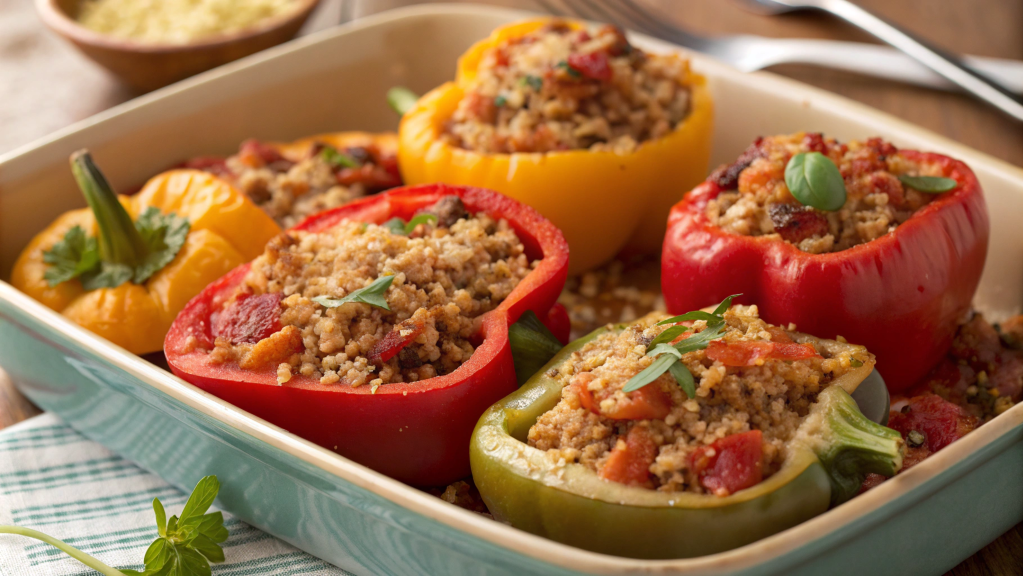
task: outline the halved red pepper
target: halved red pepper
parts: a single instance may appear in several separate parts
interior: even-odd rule
[[[244,370],[233,364],[213,365],[206,350],[212,342],[214,319],[248,272],[249,264],[239,267],[210,286],[188,304],[175,321],[165,341],[165,351],[171,370],[178,376],[219,397],[293,433],[400,480],[417,485],[441,485],[469,475],[468,442],[477,419],[490,405],[518,388],[508,338],[508,327],[524,312],[532,309],[563,343],[568,337],[566,309],[555,303],[567,276],[568,247],[560,231],[532,208],[494,192],[477,188],[436,184],[394,189],[311,217],[294,229],[322,232],[348,219],[379,224],[397,216],[406,220],[446,196],[458,195],[471,213],[481,212],[505,220],[513,227],[530,258],[542,260],[496,309],[484,315],[473,355],[452,373],[413,383],[392,383],[373,390],[370,386],[323,385],[316,379],[296,375],[284,385],[277,384],[276,365],[257,370]]]
[[[826,338],[844,337],[849,341],[866,346],[877,358],[877,367],[891,391],[899,391],[911,386],[942,358],[951,343],[959,320],[969,308],[985,261],[989,234],[989,221],[982,192],[975,175],[964,163],[938,154],[902,150],[898,153],[912,161],[938,164],[944,176],[957,180],[958,186],[929,202],[891,232],[872,241],[839,252],[816,254],[804,252],[788,242],[761,236],[731,234],[712,224],[706,214],[707,204],[725,190],[711,177],[672,208],[662,252],[662,288],[669,312],[687,311],[712,304],[731,294],[743,293],[738,302],[758,304],[762,319],[775,324],[795,323],[800,330]]]

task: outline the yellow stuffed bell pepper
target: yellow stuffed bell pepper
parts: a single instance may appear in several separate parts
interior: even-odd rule
[[[459,60],[457,79],[428,92],[403,116],[399,132],[399,165],[406,184],[437,182],[478,186],[497,190],[539,210],[562,230],[571,247],[571,271],[578,272],[598,265],[625,248],[632,252],[656,252],[662,243],[668,211],[688,189],[704,177],[708,168],[714,108],[704,78],[687,70],[681,80],[690,93],[688,115],[664,136],[643,141],[629,153],[608,150],[573,149],[542,152],[482,153],[448,143],[443,136],[462,99],[472,91],[481,62],[488,53],[553,23],[547,18],[503,26],[468,50]],[[582,23],[557,21],[576,31],[583,28]],[[576,69],[567,70],[576,78],[583,78]],[[538,91],[542,82],[534,79]]]
[[[90,207],[65,213],[32,240],[19,257],[12,272],[12,285],[90,331],[140,355],[161,350],[166,333],[179,310],[208,284],[261,253],[267,241],[281,231],[274,221],[225,181],[199,170],[173,170],[152,178],[136,196],[116,196],[85,150],[71,156],[72,171]]]

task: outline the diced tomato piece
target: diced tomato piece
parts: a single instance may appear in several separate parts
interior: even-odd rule
[[[709,343],[706,352],[707,358],[720,362],[726,366],[740,367],[757,365],[758,360],[774,359],[787,360],[801,360],[820,356],[813,347],[807,344],[759,341],[748,341],[728,342],[716,340]]]
[[[782,238],[791,243],[798,243],[805,239],[816,236],[823,237],[829,233],[829,222],[824,214],[808,206],[798,206],[786,203],[773,203],[768,206],[768,214],[776,231]]]
[[[612,76],[612,72],[607,55],[602,52],[593,52],[584,54],[574,53],[570,55],[567,60],[569,66],[578,71],[585,77],[605,82],[611,80]]]
[[[607,389],[599,391],[596,398],[588,388],[588,384],[592,377],[591,373],[584,373],[573,378],[572,384],[576,389],[582,407],[597,415],[616,420],[664,419],[671,411],[671,399],[666,393],[652,384],[626,394],[626,399],[616,403],[612,411],[603,413],[600,406],[602,400],[612,395],[613,391]]]
[[[376,344],[369,354],[368,359],[375,364],[380,364],[386,362],[395,356],[404,348],[413,342],[425,329],[425,325],[407,320],[396,326],[382,339]]]
[[[280,305],[282,297],[281,293],[269,293],[258,295],[241,293],[213,319],[214,327],[214,336],[224,338],[234,344],[259,342],[280,330]]]
[[[775,343],[790,343],[794,342],[788,333],[783,329],[777,326],[768,325],[767,330],[771,335],[771,341]]]
[[[658,449],[647,428],[638,425],[632,427],[629,431],[624,442],[617,445],[613,448],[606,462],[599,472],[600,478],[610,481],[635,486],[651,487],[649,468],[656,458]]]
[[[709,446],[699,446],[691,456],[690,467],[697,475],[702,486],[715,494],[724,496],[755,485],[761,481],[763,476],[762,463],[762,433],[758,429],[747,432],[734,434],[718,440]]]
[[[888,427],[900,432],[910,446],[909,432],[915,431],[923,434],[926,447],[933,453],[956,441],[977,427],[977,419],[958,406],[934,394],[928,393],[909,399],[907,411],[891,411]]]

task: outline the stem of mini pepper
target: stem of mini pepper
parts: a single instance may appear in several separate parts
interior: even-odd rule
[[[36,539],[51,545],[57,548],[96,571],[106,576],[125,576],[124,573],[103,563],[97,559],[62,541],[38,531],[17,526],[0,526],[0,534],[14,534]]]
[[[888,477],[895,475],[902,467],[904,452],[904,442],[899,432],[871,421],[860,412],[854,399],[839,386],[831,386],[819,394],[817,402],[812,408],[810,417],[820,418],[819,441],[810,444],[830,476],[832,489],[832,505],[839,504],[857,495],[867,473],[876,473]]]
[[[99,230],[98,245],[102,261],[108,264],[121,264],[134,267],[143,261],[148,252],[144,241],[131,218],[113,191],[105,177],[95,164],[87,150],[81,150],[72,154],[70,160],[72,172],[96,219]]]
[[[518,321],[509,327],[509,338],[518,384],[522,385],[553,358],[563,347],[561,343],[539,319],[534,312],[528,310],[520,316]]]

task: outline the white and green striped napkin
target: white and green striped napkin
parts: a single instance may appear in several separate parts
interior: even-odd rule
[[[0,431],[0,525],[13,524],[42,531],[86,552],[111,566],[142,570],[145,549],[157,536],[151,500],[158,496],[170,515],[179,513],[187,497],[184,493],[78,433],[53,414],[44,414]],[[345,575],[349,573],[303,552],[225,513],[225,526],[231,535],[222,545],[227,560],[213,566],[213,575],[221,576],[276,575]],[[53,575],[91,576],[98,574],[45,543],[19,536],[0,534],[0,576]]]

